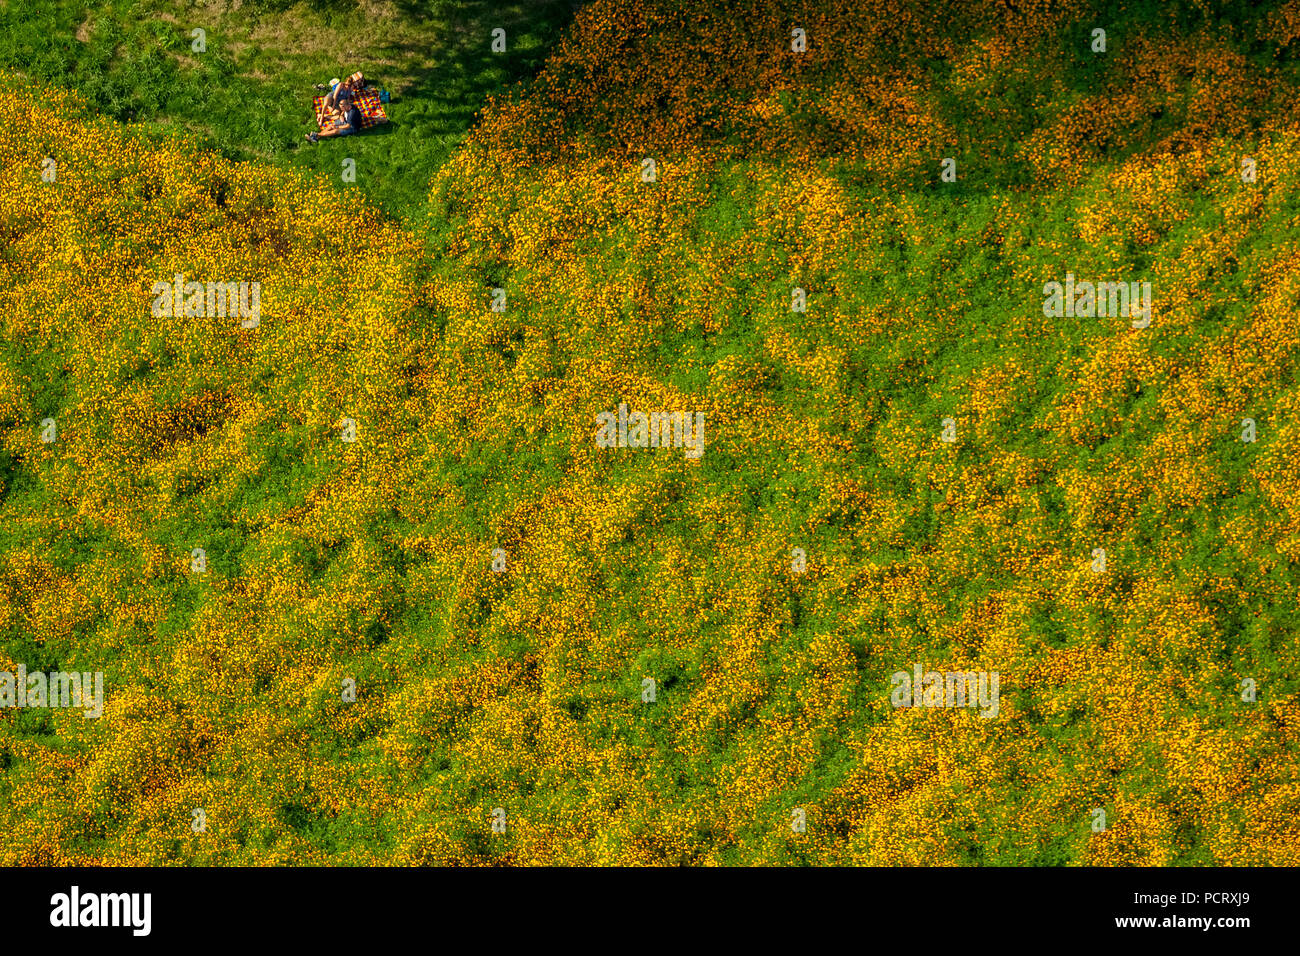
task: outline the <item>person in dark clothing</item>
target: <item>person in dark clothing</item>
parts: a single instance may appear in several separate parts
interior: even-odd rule
[[[320,138],[326,138],[350,135],[360,131],[362,118],[360,111],[355,105],[350,95],[345,92],[338,97],[336,115],[332,118],[317,133],[309,133],[306,138],[311,142],[318,142]]]

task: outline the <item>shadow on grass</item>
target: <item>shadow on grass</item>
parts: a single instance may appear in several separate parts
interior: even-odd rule
[[[454,12],[447,10],[452,4],[398,0],[397,6],[403,15],[414,19],[442,17],[448,20],[455,39],[436,62],[414,69],[394,94],[402,101],[421,101],[442,104],[435,112],[439,120],[432,131],[441,134],[464,134],[490,95],[537,75],[555,42],[561,37],[584,0],[533,0],[504,4],[475,0],[454,4]],[[390,44],[384,54],[407,60],[419,58],[423,51],[406,42]],[[505,30],[506,52],[492,52],[492,32],[498,28]]]

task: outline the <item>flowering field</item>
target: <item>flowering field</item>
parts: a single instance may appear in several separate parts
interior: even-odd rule
[[[102,712],[0,703],[0,864],[1295,865],[1300,862],[1300,382],[1300,4],[991,2],[594,0],[578,9],[535,76],[494,92],[457,148],[418,157],[419,199],[383,206],[403,160],[389,156],[380,183],[339,179],[351,143],[321,143],[318,163],[217,147],[203,137],[121,123],[66,76],[9,68],[0,158],[0,672],[103,672]],[[702,446],[636,447],[637,415],[694,412]],[[211,280],[259,284],[257,312],[212,312]],[[979,706],[945,703],[927,675],[981,674]],[[599,440],[601,414],[618,423],[618,442]]]

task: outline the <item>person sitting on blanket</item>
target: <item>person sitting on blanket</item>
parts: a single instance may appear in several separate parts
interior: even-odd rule
[[[345,93],[351,96],[365,88],[365,81],[362,73],[358,71],[341,82],[336,79],[331,81],[331,89],[325,99],[325,105],[328,110],[336,108],[338,99]]]
[[[350,135],[360,131],[362,119],[360,111],[355,105],[349,92],[345,91],[338,97],[337,115],[327,120],[318,133],[308,133],[306,137],[309,141],[315,143],[321,138]]]

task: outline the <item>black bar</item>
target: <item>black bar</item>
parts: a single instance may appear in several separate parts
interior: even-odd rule
[[[211,939],[293,945],[367,945],[395,933],[456,940],[546,946],[565,940],[653,949],[671,940],[693,945],[716,940],[772,942],[775,933],[794,933],[809,946],[844,937],[852,949],[874,947],[889,939],[974,944],[1021,938],[1070,942],[1135,940],[1182,945],[1194,937],[1229,947],[1275,938],[1288,930],[1284,909],[1295,897],[1295,871],[1277,868],[1240,869],[926,868],[892,869],[541,869],[255,868],[57,869],[33,868],[0,870],[0,890],[8,903],[4,934],[10,944],[43,938],[173,944]],[[150,894],[148,934],[137,935],[128,916],[117,927],[52,926],[56,893],[70,897],[74,885],[86,916],[90,894]],[[1154,918],[1154,926],[1118,925],[1134,918]],[[130,916],[143,915],[143,895]]]

